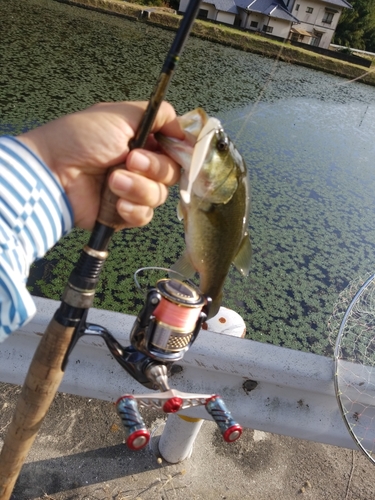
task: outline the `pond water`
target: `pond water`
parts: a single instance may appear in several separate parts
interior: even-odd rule
[[[190,37],[167,96],[180,114],[200,105],[220,118],[248,164],[252,192],[250,230],[253,248],[253,262],[249,277],[244,279],[233,269],[226,284],[224,304],[238,311],[245,319],[249,338],[318,353],[330,353],[327,324],[338,296],[351,280],[374,270],[375,260],[374,201],[375,185],[375,88],[319,72],[264,58]],[[0,134],[17,133],[66,113],[84,108],[97,101],[129,99],[147,99],[157,78],[174,33],[141,23],[65,5],[52,0],[0,0],[0,16],[2,20],[0,91]],[[153,222],[145,228],[116,234],[94,306],[136,314],[142,301],[136,294],[132,275],[139,267],[151,265],[169,267],[184,248],[182,226],[177,220],[175,210],[177,190],[173,188],[168,203],[157,210]],[[33,293],[58,299],[88,234],[75,231],[35,266],[29,283]]]

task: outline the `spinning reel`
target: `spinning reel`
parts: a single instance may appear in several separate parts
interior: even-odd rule
[[[192,407],[203,405],[217,424],[226,442],[233,442],[242,435],[242,427],[234,421],[221,398],[216,395],[182,393],[169,387],[168,379],[173,363],[181,360],[196,339],[203,323],[207,319],[211,300],[203,295],[192,283],[172,278],[160,279],[147,293],[145,303],[134,323],[130,337],[131,345],[125,348],[102,326],[86,323],[80,335],[98,335],[102,337],[114,358],[133,378],[147,388],[160,392],[156,394],[122,395],[115,404],[125,430],[127,446],[133,450],[139,450],[145,447],[150,439],[150,434],[145,425],[138,407],[154,408],[165,413],[173,413]]]

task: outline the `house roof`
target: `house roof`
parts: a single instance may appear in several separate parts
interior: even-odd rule
[[[238,11],[237,6],[234,0],[204,0],[203,3],[205,3],[210,4],[215,6],[216,10],[236,14],[238,14]]]
[[[298,23],[301,22],[295,17],[287,10],[285,5],[282,0],[236,0],[237,6],[246,10],[254,12],[258,12],[275,18],[282,19]],[[334,1],[340,1],[338,0],[331,0]]]
[[[353,8],[351,4],[345,0],[324,0],[324,4],[325,3],[342,7],[351,9]]]
[[[294,33],[297,33],[303,36],[313,37],[312,33],[308,32],[302,28],[301,28],[297,26],[293,26],[290,31]]]

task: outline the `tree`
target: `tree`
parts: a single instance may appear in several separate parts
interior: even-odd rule
[[[370,3],[371,4],[370,13],[368,17],[368,25],[365,30],[364,37],[365,44],[366,48],[366,50],[371,52],[375,52],[375,0],[371,0]]]
[[[370,51],[375,49],[375,0],[354,0],[351,2],[353,9],[345,9],[338,24],[334,38],[334,43],[345,46]]]

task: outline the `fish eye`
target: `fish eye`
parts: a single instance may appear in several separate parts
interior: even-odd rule
[[[216,146],[219,152],[227,151],[229,147],[229,141],[227,135],[222,131],[224,130],[221,130],[217,132],[217,134],[218,138]]]

